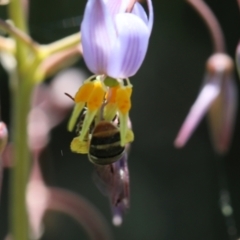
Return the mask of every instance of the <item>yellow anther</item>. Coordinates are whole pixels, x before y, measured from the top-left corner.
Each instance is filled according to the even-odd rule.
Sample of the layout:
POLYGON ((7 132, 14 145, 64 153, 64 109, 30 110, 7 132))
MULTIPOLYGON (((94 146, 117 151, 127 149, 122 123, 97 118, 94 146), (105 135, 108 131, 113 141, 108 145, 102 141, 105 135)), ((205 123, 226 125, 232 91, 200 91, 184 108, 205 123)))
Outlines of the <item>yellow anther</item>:
POLYGON ((92 90, 91 94, 88 99, 87 102, 87 106, 88 110, 92 111, 96 111, 94 110, 99 109, 103 102, 105 94, 105 91, 101 82, 99 81, 95 81, 94 84, 94 88, 92 90))
POLYGON ((94 81, 87 81, 89 82, 85 82, 79 89, 75 96, 74 100, 76 103, 83 102, 87 102, 87 101, 93 90, 95 86, 94 81))
POLYGON ((104 108, 104 119, 108 121, 112 121, 112 120, 116 114, 117 110, 116 98, 117 96, 117 90, 121 87, 119 86, 110 88, 109 89, 106 95, 107 103, 107 104, 104 108))
POLYGON ((81 112, 94 89, 95 85, 95 81, 92 81, 86 80, 83 85, 80 87, 75 95, 74 100, 76 104, 75 105, 70 119, 68 125, 68 130, 71 131, 72 131, 75 125, 79 115, 81 112))
POLYGON ((117 93, 118 89, 120 89, 120 86, 115 87, 109 88, 108 93, 107 91, 106 98, 108 103, 116 103, 117 93))
POLYGON ((92 80, 94 81, 87 80, 79 89, 75 96, 74 100, 76 104, 75 103, 74 109, 72 113, 72 115, 68 124, 68 131, 72 131, 76 123, 78 117, 87 102, 87 106, 90 111, 93 110, 95 111, 96 109, 100 108, 101 104, 102 104, 105 92, 102 84, 100 80, 92 80))
POLYGON ((132 88, 130 87, 122 87, 118 89, 117 92, 116 100, 118 109, 122 114, 124 114, 128 113, 131 107, 131 101, 130 96, 131 98, 132 88))
POLYGON ((75 137, 72 141, 70 147, 72 152, 74 152, 82 154, 87 154, 88 152, 89 146, 88 142, 83 140, 82 142, 79 138, 80 137, 75 137))

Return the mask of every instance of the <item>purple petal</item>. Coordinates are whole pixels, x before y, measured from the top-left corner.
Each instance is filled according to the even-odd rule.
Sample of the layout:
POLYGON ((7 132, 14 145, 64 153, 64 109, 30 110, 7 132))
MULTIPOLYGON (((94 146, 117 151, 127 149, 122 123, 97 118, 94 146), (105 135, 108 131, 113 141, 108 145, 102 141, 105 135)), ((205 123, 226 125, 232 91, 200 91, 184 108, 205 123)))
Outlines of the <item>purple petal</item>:
POLYGON ((187 141, 190 137, 192 133, 195 129, 200 121, 202 119, 206 112, 210 107, 213 102, 219 94, 220 92, 220 82, 216 80, 214 82, 212 81, 205 84, 202 89, 197 99, 194 104, 191 108, 189 113, 184 122, 176 138, 174 143, 176 147, 183 147, 187 141))
POLYGON ((126 13, 116 15, 115 21, 117 30, 118 37, 110 57, 109 60, 108 71, 108 75, 114 78, 126 78, 131 76, 135 74, 141 65, 143 61, 146 54, 150 34, 147 26, 142 19, 133 14, 126 13))
POLYGON ((7 144, 8 138, 8 130, 6 124, 4 122, 0 121, 0 155, 2 154, 7 144))
POLYGON ((2 185, 3 173, 4 163, 2 158, 2 154, 4 150, 6 147, 8 139, 8 132, 6 124, 4 122, 0 121, 0 199, 1 197, 1 191, 2 185))
POLYGON ((120 13, 122 13, 126 11, 127 6, 129 2, 129 0, 108 0, 106 4, 108 9, 109 9, 109 12, 113 15, 120 13))
POLYGON ((2 185, 3 177, 3 161, 0 155, 0 200, 1 198, 2 185))
POLYGON ((27 191, 27 205, 30 222, 31 230, 32 230, 32 234, 35 239, 39 239, 41 237, 42 233, 42 220, 46 210, 49 199, 49 192, 47 188, 41 180, 30 180, 32 181, 28 184, 27 191))
POLYGON ((113 21, 105 3, 101 0, 89 0, 86 7, 82 24, 81 26, 82 40, 83 55, 86 64, 91 71, 96 74, 105 74, 106 72, 109 55, 116 38, 116 32, 114 28, 113 21))
POLYGON ((42 233, 42 219, 46 211, 49 200, 49 191, 44 182, 39 164, 39 154, 35 154, 35 155, 31 172, 30 178, 27 186, 26 197, 26 201, 29 218, 29 222, 31 227, 31 233, 34 239, 38 239, 41 237, 42 233))
POLYGON ((240 41, 237 46, 236 53, 236 65, 238 73, 238 76, 240 76, 240 41))
POLYGON ((212 141, 216 151, 219 153, 225 153, 228 149, 231 141, 235 120, 237 108, 237 104, 238 98, 236 89, 237 89, 236 84, 232 78, 224 79, 221 93, 214 102, 211 107, 209 113, 209 118, 210 130, 212 137, 212 141))

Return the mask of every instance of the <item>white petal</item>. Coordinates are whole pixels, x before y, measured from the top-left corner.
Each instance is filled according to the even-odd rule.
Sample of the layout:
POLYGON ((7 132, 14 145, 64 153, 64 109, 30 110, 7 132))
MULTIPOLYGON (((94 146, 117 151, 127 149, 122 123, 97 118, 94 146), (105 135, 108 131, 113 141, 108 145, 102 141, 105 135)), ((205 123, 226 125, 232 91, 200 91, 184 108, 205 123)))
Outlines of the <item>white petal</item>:
POLYGON ((143 61, 146 54, 150 33, 149 35, 149 30, 146 24, 140 18, 133 14, 129 13, 117 14, 115 20, 117 31, 118 36, 109 59, 108 71, 108 75, 115 78, 126 78, 131 76, 135 74, 141 65, 143 61))
POLYGON ((220 92, 220 89, 219 82, 215 81, 216 82, 211 82, 206 84, 202 89, 197 99, 194 104, 191 108, 189 113, 184 122, 176 138, 174 143, 176 147, 183 147, 187 141, 190 137, 192 133, 195 129, 200 121, 206 113, 209 108, 220 92))
POLYGON ((148 24, 149 32, 151 33, 153 25, 153 10, 152 1, 150 0, 146 0, 148 5, 149 16, 149 20, 148 24))
POLYGON ((112 46, 115 41, 116 37, 116 32, 114 28, 113 20, 103 0, 89 0, 85 9, 83 21, 81 26, 83 54, 85 62, 88 67, 93 73, 98 74, 102 74, 106 73, 108 59, 111 52, 112 46))
POLYGON ((132 11, 132 13, 136 15, 142 19, 147 25, 149 29, 149 33, 151 33, 153 25, 153 9, 152 2, 151 0, 147 0, 148 7, 148 11, 149 17, 147 17, 147 15, 144 9, 140 3, 136 2, 132 11))
MULTIPOLYGON (((149 13, 149 20, 146 13, 142 5, 137 2, 135 2, 133 9, 131 13, 136 15, 139 17, 148 25, 149 31, 150 32, 152 31, 153 19, 153 9, 151 0, 147 0, 148 7, 149 13)), ((107 4, 107 8, 108 7, 111 14, 114 15, 116 14, 125 12, 130 0, 106 0, 107 4)))
POLYGON ((147 25, 149 20, 148 19, 147 15, 144 9, 141 4, 140 4, 137 2, 136 2, 131 13, 136 15, 142 19, 145 23, 147 25))

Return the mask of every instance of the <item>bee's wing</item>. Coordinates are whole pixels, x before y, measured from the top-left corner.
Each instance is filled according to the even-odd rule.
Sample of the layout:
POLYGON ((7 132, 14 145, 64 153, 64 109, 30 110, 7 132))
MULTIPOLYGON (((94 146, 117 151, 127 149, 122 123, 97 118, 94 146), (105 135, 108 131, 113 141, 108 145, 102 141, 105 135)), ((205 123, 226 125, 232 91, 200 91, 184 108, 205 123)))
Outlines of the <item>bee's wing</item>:
POLYGON ((121 224, 123 214, 129 207, 129 199, 130 195, 129 182, 129 174, 127 162, 127 153, 125 152, 121 158, 116 162, 109 165, 97 166, 96 165, 95 183, 99 189, 103 194, 108 196, 110 200, 113 213, 113 224, 117 225, 121 224))
POLYGON ((118 172, 115 176, 115 188, 112 194, 111 202, 113 215, 113 224, 116 225, 120 225, 122 222, 122 217, 123 215, 129 207, 130 197, 129 175, 127 160, 127 153, 125 153, 121 159, 114 164, 115 170, 118 172))
POLYGON ((110 165, 95 165, 95 170, 93 176, 93 180, 95 184, 99 190, 103 195, 108 196, 111 190, 111 183, 113 176, 112 170, 113 168, 112 164, 108 164, 110 165))

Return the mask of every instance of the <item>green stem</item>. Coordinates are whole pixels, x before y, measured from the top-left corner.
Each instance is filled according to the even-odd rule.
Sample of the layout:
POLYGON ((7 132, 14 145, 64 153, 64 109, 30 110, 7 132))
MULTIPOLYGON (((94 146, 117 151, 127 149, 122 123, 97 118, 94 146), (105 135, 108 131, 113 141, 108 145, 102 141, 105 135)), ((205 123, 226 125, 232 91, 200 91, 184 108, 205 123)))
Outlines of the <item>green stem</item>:
POLYGON ((27 212, 26 205, 26 188, 28 180, 29 175, 30 159, 30 154, 28 146, 27 125, 27 117, 29 112, 30 104, 30 99, 33 86, 29 79, 24 79, 19 85, 18 90, 15 97, 15 105, 14 107, 15 111, 13 128, 14 148, 14 160, 15 166, 12 173, 11 189, 12 191, 11 198, 12 196, 11 202, 12 220, 11 224, 12 228, 12 235, 14 240, 25 240, 29 239, 29 228, 27 212))
MULTIPOLYGON (((29 68, 30 64, 27 60, 29 53, 29 48, 22 39, 19 38, 19 34, 15 37, 16 42, 16 56, 18 64, 17 74, 18 72, 18 88, 15 93, 13 110, 14 114, 12 117, 14 121, 13 125, 14 155, 14 160, 15 166, 11 175, 11 226, 12 236, 14 240, 29 240, 29 228, 26 204, 26 188, 28 179, 30 163, 30 155, 28 147, 27 128, 27 118, 30 106, 30 99, 33 86, 29 73, 29 68)), ((21 0, 11 0, 9 7, 9 16, 18 30, 24 33, 28 32, 26 20, 26 15, 24 12, 21 0)))
POLYGON ((80 44, 81 40, 81 36, 80 33, 77 33, 73 34, 64 38, 54 42, 47 45, 41 45, 39 49, 39 55, 42 57, 40 58, 45 58, 56 53, 69 49, 76 46, 80 44))
POLYGON ((213 12, 205 2, 201 0, 186 0, 199 14, 202 18, 206 24, 208 28, 212 39, 214 50, 214 52, 225 52, 225 41, 223 33, 218 21, 216 17, 213 12))
POLYGON ((35 74, 41 62, 48 56, 61 50, 67 49, 78 44, 80 35, 76 34, 54 43, 49 46, 49 48, 40 48, 27 34, 28 30, 27 28, 25 15, 22 7, 21 0, 11 0, 9 7, 9 16, 14 23, 16 28, 9 25, 4 22, 0 21, 0 26, 12 34, 16 41, 17 75, 16 83, 17 88, 12 90, 14 93, 14 102, 12 118, 14 122, 12 131, 14 143, 14 161, 15 165, 11 177, 11 233, 14 240, 29 240, 29 225, 26 204, 26 190, 29 174, 29 169, 31 164, 30 159, 30 152, 28 146, 27 123, 27 119, 30 108, 31 95, 35 82, 35 74))
MULTIPOLYGON (((31 37, 24 32, 8 23, 1 19, 0 20, 0 29, 6 32, 11 35, 19 42, 27 48, 32 50, 33 52, 37 53, 38 51, 38 44, 31 39, 31 37)), ((10 39, 5 39, 5 41, 8 40, 10 39)), ((2 39, 4 39, 3 37, 2 39)))
MULTIPOLYGON (((21 0, 11 0, 9 4, 9 16, 14 23, 15 26, 23 32, 28 33, 28 30, 26 20, 26 14, 24 13, 23 6, 21 0)), ((20 68, 24 68, 24 66, 26 63, 26 59, 27 53, 29 49, 28 48, 23 42, 16 38, 16 49, 17 49, 16 53, 16 57, 20 68)))

